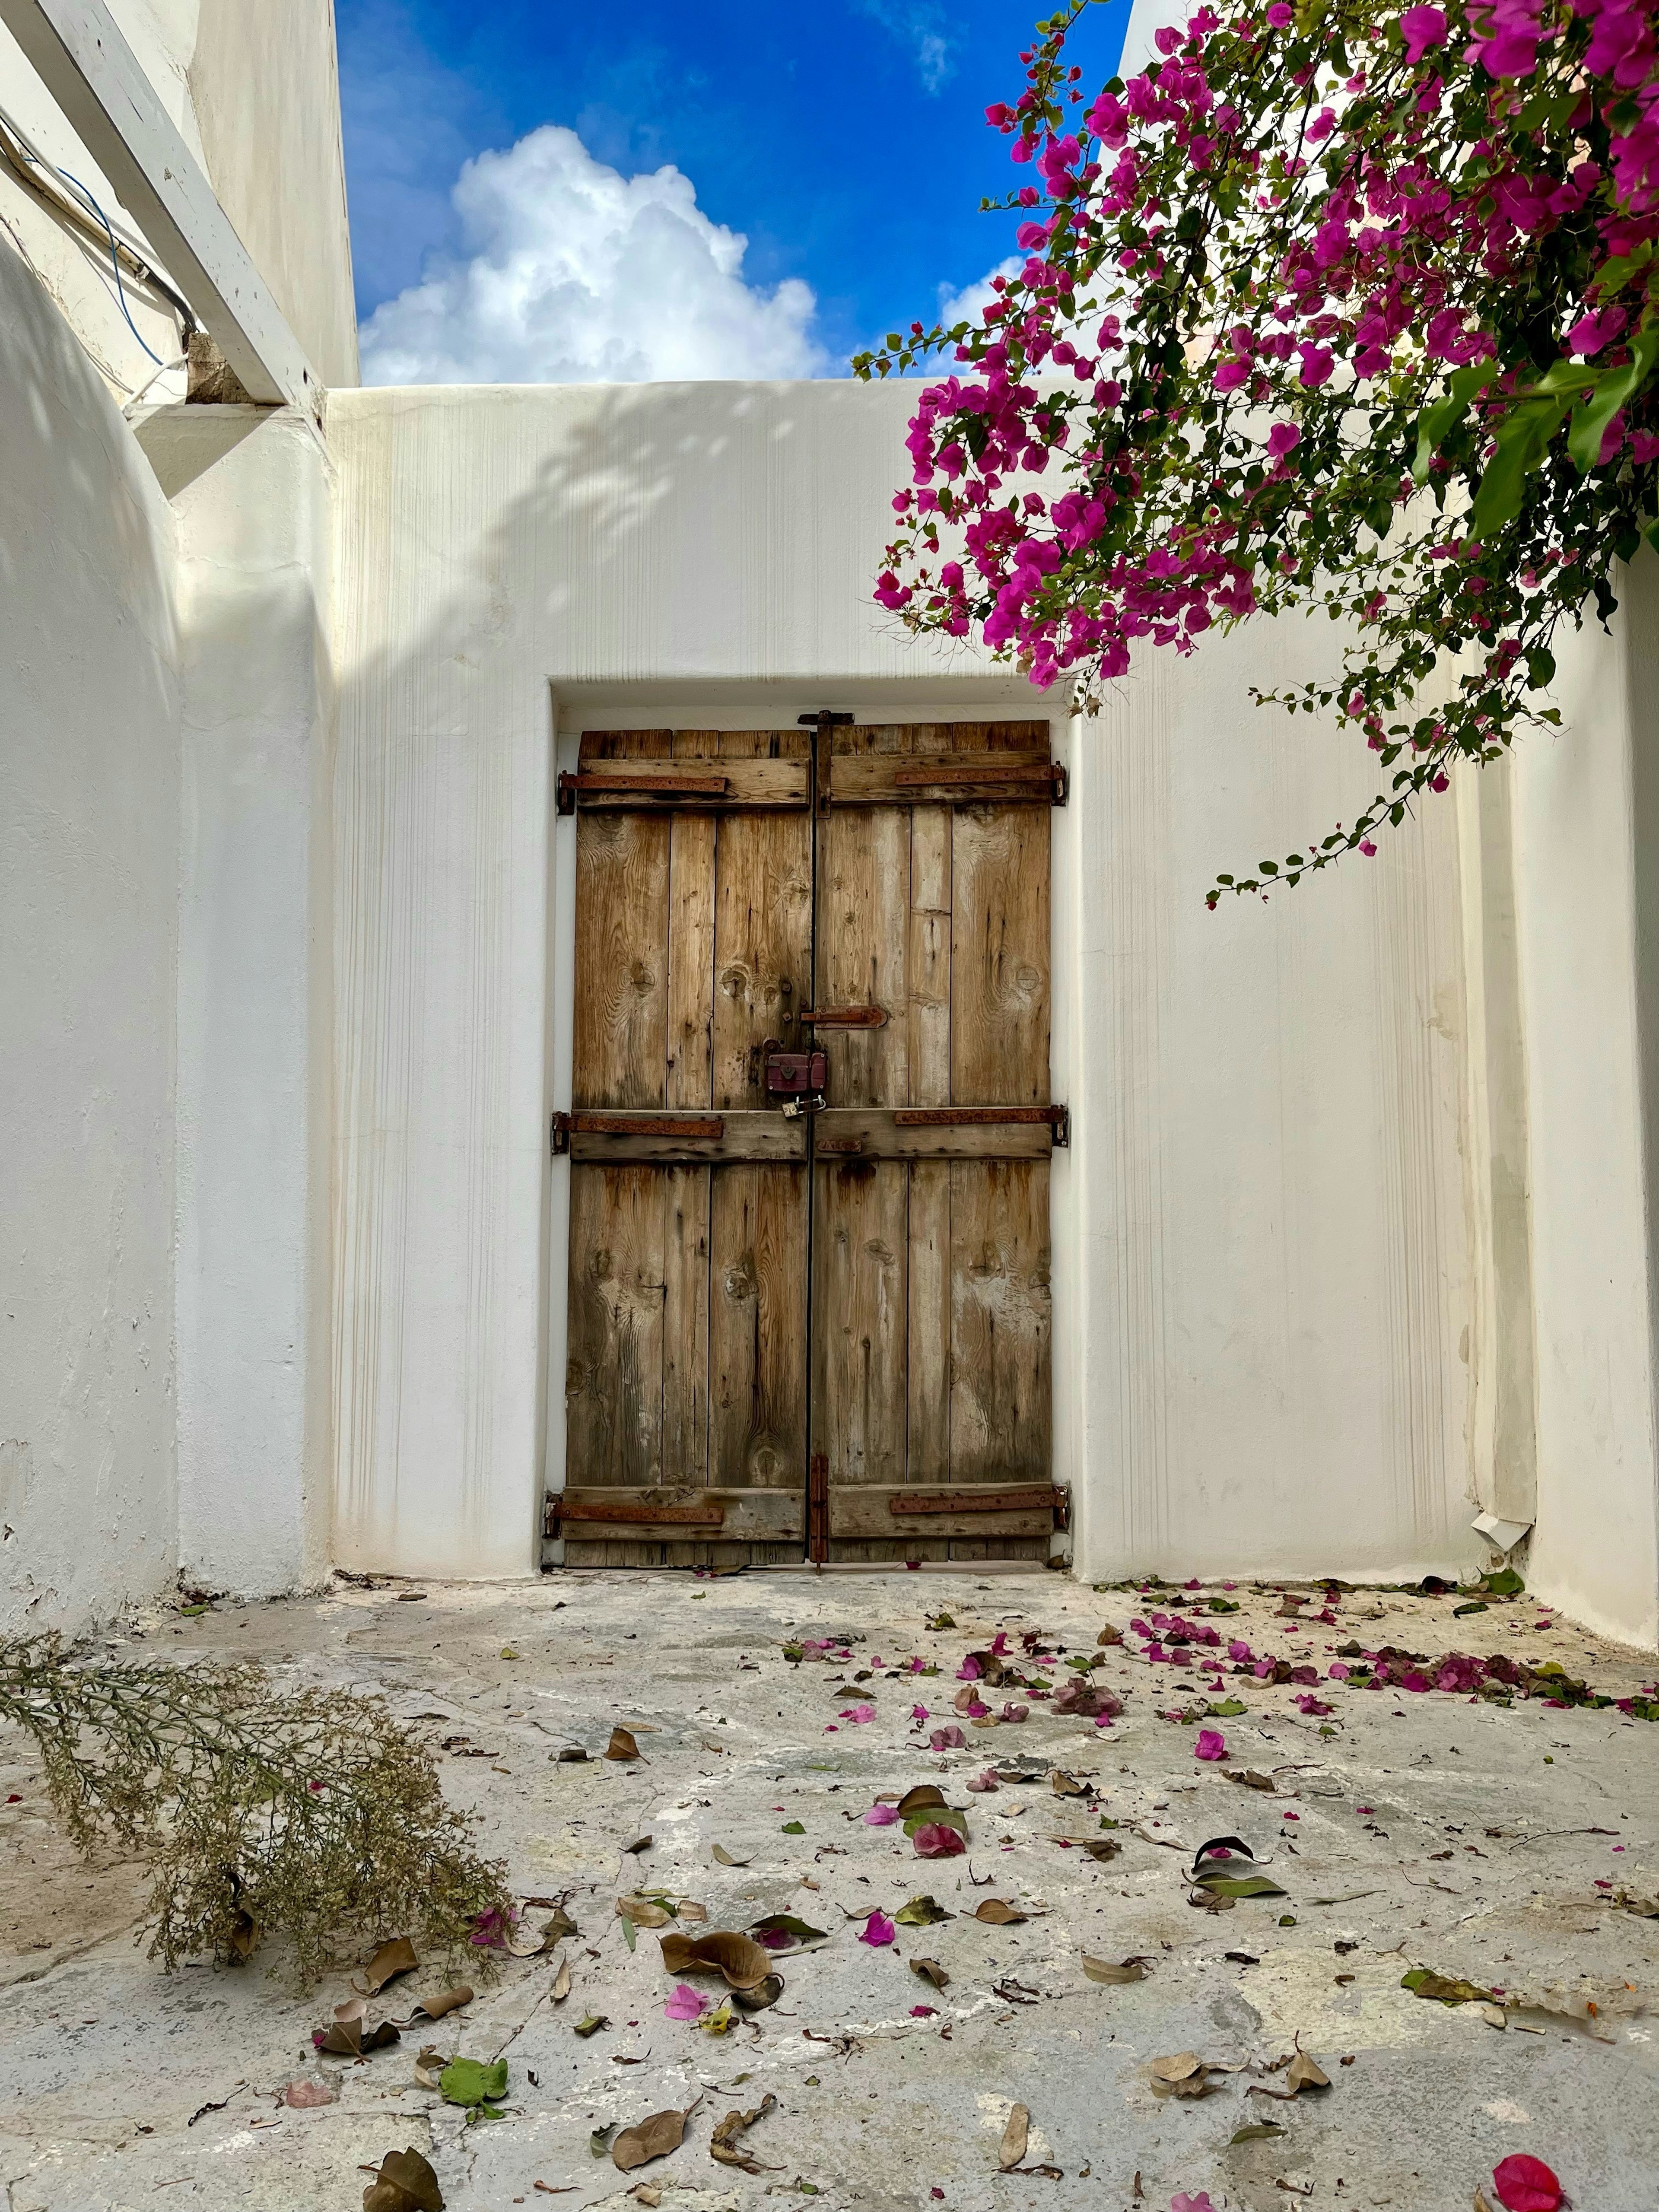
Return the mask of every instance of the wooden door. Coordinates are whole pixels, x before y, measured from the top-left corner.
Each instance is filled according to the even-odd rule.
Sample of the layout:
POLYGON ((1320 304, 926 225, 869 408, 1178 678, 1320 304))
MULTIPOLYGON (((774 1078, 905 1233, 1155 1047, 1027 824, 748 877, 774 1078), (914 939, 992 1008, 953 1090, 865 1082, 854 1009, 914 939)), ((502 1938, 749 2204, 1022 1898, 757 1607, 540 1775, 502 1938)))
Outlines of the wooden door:
POLYGON ((763 732, 590 732, 559 805, 578 815, 574 1103, 554 1132, 571 1158, 566 1489, 548 1507, 571 1565, 714 1564, 836 1559, 1046 1556, 1054 1510, 1049 1466, 1048 1151, 1063 1122, 1048 1094, 1048 826, 1055 785, 1045 724, 831 726, 763 732), (768 1100, 766 1054, 817 1042, 829 1062, 823 1103, 789 1115, 768 1100))

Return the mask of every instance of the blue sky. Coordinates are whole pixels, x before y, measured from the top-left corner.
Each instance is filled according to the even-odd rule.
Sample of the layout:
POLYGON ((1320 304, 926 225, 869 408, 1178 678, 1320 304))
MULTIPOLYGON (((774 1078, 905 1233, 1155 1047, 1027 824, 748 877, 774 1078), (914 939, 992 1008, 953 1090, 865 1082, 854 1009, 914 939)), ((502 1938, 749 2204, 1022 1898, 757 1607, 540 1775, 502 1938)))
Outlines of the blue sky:
MULTIPOLYGON (((980 214, 977 202, 1010 177, 1003 144, 982 123, 983 106, 1018 91, 1018 56, 1038 9, 1024 0, 836 0, 809 9, 763 8, 752 0, 640 0, 622 12, 501 0, 487 10, 459 0, 337 0, 342 85, 356 278, 370 373, 382 380, 426 380, 447 374, 842 374, 848 352, 981 279, 1012 247, 1006 219, 980 214), (653 295, 700 332, 688 354, 660 353, 644 310, 653 295), (451 197, 464 162, 483 152, 515 156, 485 167, 462 213, 451 197), (569 352, 556 333, 586 316, 594 331, 569 352), (371 319, 427 277, 427 290, 371 319), (687 185, 658 176, 672 164, 687 185)), ((1088 17, 1078 54, 1097 82, 1115 69, 1129 0, 1107 0, 1088 17)))

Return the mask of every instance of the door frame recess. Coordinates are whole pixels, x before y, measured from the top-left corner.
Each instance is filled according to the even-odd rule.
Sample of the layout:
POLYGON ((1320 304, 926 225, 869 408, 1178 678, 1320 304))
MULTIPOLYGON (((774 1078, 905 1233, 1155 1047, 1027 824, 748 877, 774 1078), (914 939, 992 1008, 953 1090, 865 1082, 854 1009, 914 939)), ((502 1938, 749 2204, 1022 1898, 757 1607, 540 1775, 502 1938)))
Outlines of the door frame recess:
MULTIPOLYGON (((848 696, 830 684, 785 694, 749 686, 720 686, 716 700, 661 685, 608 687, 601 696, 575 700, 550 687, 551 750, 548 971, 550 985, 542 1156, 545 1180, 541 1479, 535 1483, 531 1556, 545 1569, 564 1565, 563 1537, 544 1534, 544 1496, 566 1488, 565 1374, 568 1340, 570 1159, 546 1142, 553 1116, 572 1109, 574 1036, 577 815, 556 811, 559 776, 576 774, 583 731, 646 727, 787 729, 823 708, 851 712, 855 723, 1046 720, 1049 722, 1054 757, 1076 784, 1074 768, 1082 719, 1032 693, 1029 686, 937 686, 848 687, 848 696)), ((1087 1501, 1083 1492, 1082 1379, 1085 1280, 1082 1196, 1087 1163, 1083 1054, 1079 1051, 1079 807, 1076 798, 1053 811, 1050 862, 1050 1094, 1070 1109, 1070 1141, 1050 1159, 1051 1279, 1054 1301, 1052 1480, 1071 1493, 1070 1528, 1054 1534, 1051 1558, 1071 1559, 1087 1501)), ((929 1571, 1030 1571, 1030 1562, 934 1562, 929 1571)), ((903 1571, 901 1567, 830 1564, 818 1571, 903 1571)))

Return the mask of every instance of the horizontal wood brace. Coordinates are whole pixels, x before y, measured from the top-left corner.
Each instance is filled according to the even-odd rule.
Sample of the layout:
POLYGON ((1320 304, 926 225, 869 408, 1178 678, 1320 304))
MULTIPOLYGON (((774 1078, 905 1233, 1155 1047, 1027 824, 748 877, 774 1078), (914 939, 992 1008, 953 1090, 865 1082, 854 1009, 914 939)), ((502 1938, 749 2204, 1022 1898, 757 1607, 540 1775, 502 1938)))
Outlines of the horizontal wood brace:
POLYGON ((550 1536, 557 1534, 562 1526, 573 1522, 623 1525, 723 1528, 726 1516, 724 1504, 719 1502, 688 1504, 654 1503, 637 1497, 599 1498, 591 1493, 547 1492, 543 1531, 550 1536))
MULTIPOLYGON (((579 1528, 591 1532, 609 1528, 646 1541, 683 1535, 690 1541, 715 1530, 724 1541, 789 1542, 805 1534, 805 1503, 802 1488, 703 1488, 683 1485, 660 1487, 576 1486, 544 1493, 543 1532, 550 1539, 579 1528)), ((598 1540, 591 1533, 580 1540, 598 1540)))
POLYGON ((1024 1107, 896 1108, 890 1110, 896 1125, 902 1127, 939 1127, 992 1126, 1001 1124, 1022 1126, 1054 1124, 1066 1115, 1064 1107, 1043 1106, 1024 1107))
POLYGON ((556 811, 566 817, 581 811, 629 812, 690 809, 695 811, 805 809, 809 804, 807 759, 712 756, 643 756, 614 761, 585 756, 576 772, 561 772, 556 787, 556 811))
POLYGON ((875 1028, 886 1025, 890 1017, 886 1008, 876 1005, 857 1006, 815 1008, 805 1011, 798 1018, 805 1025, 854 1028, 875 1028))
POLYGON ((714 1140, 723 1136, 726 1126, 724 1117, 716 1114, 694 1115, 662 1112, 611 1112, 581 1110, 562 1116, 570 1133, 659 1136, 714 1140))
POLYGON ((1053 1510, 1061 1527, 1065 1526, 1069 1494, 1058 1486, 1033 1486, 1000 1490, 971 1487, 891 1492, 887 1499, 889 1512, 896 1517, 921 1515, 975 1513, 1006 1514, 1053 1510))
POLYGON ((896 787, 908 787, 955 784, 988 785, 993 784, 1052 783, 1065 774, 1054 763, 1000 762, 994 755, 976 754, 945 758, 912 758, 895 769, 891 780, 896 787))

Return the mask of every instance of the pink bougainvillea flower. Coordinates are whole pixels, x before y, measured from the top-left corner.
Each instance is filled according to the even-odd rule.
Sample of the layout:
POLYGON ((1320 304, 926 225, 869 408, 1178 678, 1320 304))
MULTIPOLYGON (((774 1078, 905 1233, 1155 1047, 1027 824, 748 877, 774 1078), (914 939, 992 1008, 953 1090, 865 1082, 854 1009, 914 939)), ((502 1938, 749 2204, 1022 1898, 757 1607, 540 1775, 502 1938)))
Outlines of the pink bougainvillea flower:
POLYGON ((896 1805, 874 1803, 863 1816, 864 1824, 874 1826, 882 1826, 896 1824, 902 1818, 896 1805))
POLYGON ((1311 1694, 1304 1694, 1297 1697, 1293 1701, 1304 1714, 1313 1717, 1328 1715, 1334 1709, 1311 1694))
POLYGON ((873 1948, 890 1946, 896 1940, 896 1927, 894 1922, 878 1909, 871 1911, 857 1940, 873 1948))
POLYGON ((1195 2196, 1180 2192, 1170 2200, 1170 2212, 1215 2212, 1215 2208, 1207 2192, 1200 2192, 1195 2196))
POLYGON ((1204 1729, 1200 1731, 1194 1747, 1194 1755, 1195 1759, 1206 1761, 1220 1761, 1228 1757, 1224 1735, 1218 1730, 1204 1729))
POLYGON ((939 1858, 963 1854, 966 1848, 964 1839, 955 1828, 940 1823, 927 1823, 915 1829, 913 1840, 917 1855, 929 1858, 939 1858))
POLYGON ((961 1728, 954 1723, 933 1731, 929 1739, 929 1747, 935 1751, 966 1747, 966 1738, 961 1728))
POLYGON ((1301 442, 1301 430, 1296 423, 1283 422, 1274 423, 1270 427, 1267 441, 1269 453, 1275 458, 1281 458, 1295 449, 1301 442))
POLYGON ((1028 1721, 1030 1715, 1030 1707, 1026 1705, 1010 1701, 1004 1704, 1000 1717, 1002 1723, 1012 1724, 1019 1724, 1028 1721))
POLYGON ((872 1722, 877 1718, 875 1707, 866 1703, 853 1708, 842 1710, 839 1717, 857 1725, 872 1722))
POLYGON ((911 1715, 912 1720, 918 1723, 925 1723, 929 1717, 929 1709, 923 1705, 919 1704, 912 1707, 911 1715))
POLYGON ((1539 2159, 1525 2154, 1516 2154, 1504 2159, 1494 2170, 1493 2185, 1505 2212, 1557 2212, 1564 2200, 1562 2187, 1553 2172, 1539 2159))
POLYGON ((994 1770, 988 1768, 979 1774, 969 1778, 964 1786, 972 1793, 984 1793, 996 1790, 999 1786, 994 1770))
POLYGON ((469 1942, 474 1947, 506 1948, 514 1915, 492 1908, 477 1916, 469 1942))
POLYGON ((957 1671, 957 1679, 966 1681, 977 1680, 981 1676, 982 1671, 979 1662, 972 1655, 965 1656, 963 1663, 957 1671))
POLYGON ((918 2004, 911 2008, 909 2016, 919 2018, 927 2018, 935 2016, 937 2008, 925 2004, 918 2004))
POLYGON ((674 2021, 695 2021, 700 2019, 708 2007, 709 2000, 684 1982, 677 1984, 664 2007, 665 2016, 674 2021))
POLYGON ((1448 29, 1446 18, 1440 8, 1419 4, 1406 11, 1400 20, 1400 29, 1405 43, 1405 57, 1408 64, 1415 64, 1425 52, 1446 43, 1448 29))

